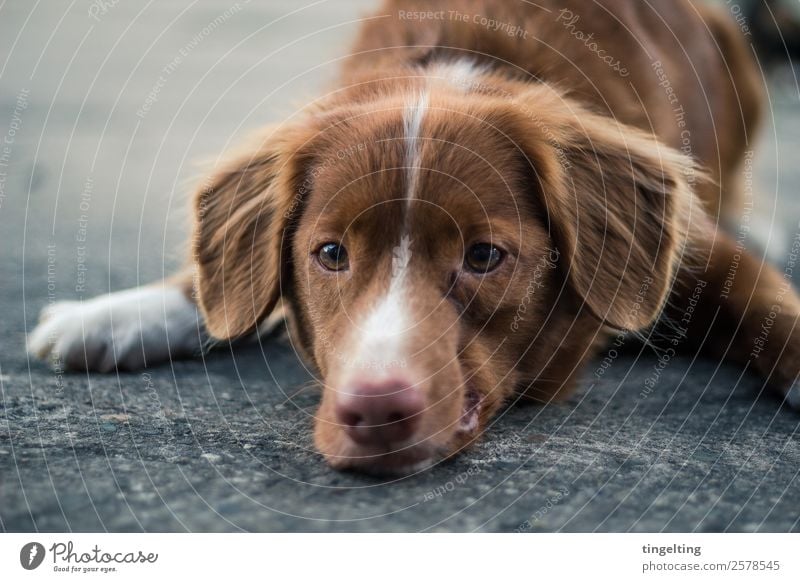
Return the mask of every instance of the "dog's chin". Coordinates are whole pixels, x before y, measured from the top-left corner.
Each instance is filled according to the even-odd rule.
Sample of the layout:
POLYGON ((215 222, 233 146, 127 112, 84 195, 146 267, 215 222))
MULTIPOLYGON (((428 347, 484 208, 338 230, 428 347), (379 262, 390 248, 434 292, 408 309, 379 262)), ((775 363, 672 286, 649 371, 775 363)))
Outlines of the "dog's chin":
POLYGON ((396 477, 409 475, 424 470, 443 456, 440 447, 424 443, 400 445, 390 450, 359 445, 344 437, 346 441, 337 454, 326 454, 326 459, 332 468, 345 471, 354 471, 380 477, 396 477))

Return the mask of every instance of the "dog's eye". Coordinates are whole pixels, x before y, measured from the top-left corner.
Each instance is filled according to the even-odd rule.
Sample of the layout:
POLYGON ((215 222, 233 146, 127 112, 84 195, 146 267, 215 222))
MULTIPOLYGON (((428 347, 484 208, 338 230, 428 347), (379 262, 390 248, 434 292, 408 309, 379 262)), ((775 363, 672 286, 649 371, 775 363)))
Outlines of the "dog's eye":
POLYGON ((478 243, 471 246, 467 251, 464 262, 466 267, 470 270, 477 273, 486 273, 496 268, 501 262, 504 257, 504 252, 499 248, 487 243, 478 243))
POLYGON ((317 256, 320 263, 324 268, 333 271, 340 271, 345 270, 349 267, 349 263, 347 251, 344 246, 334 243, 326 243, 321 246, 317 252, 317 256))

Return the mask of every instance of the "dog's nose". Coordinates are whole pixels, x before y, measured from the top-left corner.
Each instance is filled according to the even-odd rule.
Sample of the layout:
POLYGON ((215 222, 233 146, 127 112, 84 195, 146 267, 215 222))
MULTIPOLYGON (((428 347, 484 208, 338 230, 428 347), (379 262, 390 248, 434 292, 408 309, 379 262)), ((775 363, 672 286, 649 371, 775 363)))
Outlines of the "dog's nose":
POLYGON ((346 432, 355 442, 364 445, 387 445, 405 440, 412 436, 420 421, 424 407, 423 399, 419 390, 403 382, 387 381, 376 384, 361 383, 340 392, 337 399, 336 413, 346 432))

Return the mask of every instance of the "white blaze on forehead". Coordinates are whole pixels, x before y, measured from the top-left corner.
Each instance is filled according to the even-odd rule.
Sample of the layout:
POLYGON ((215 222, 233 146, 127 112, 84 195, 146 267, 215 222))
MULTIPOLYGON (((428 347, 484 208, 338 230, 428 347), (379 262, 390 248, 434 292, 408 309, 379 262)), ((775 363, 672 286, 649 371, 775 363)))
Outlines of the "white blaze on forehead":
POLYGON ((439 62, 435 64, 428 70, 427 74, 434 78, 447 82, 465 92, 469 92, 482 86, 478 79, 489 71, 487 65, 480 65, 470 59, 457 59, 457 60, 445 62, 439 62))
POLYGON ((411 202, 417 193, 421 163, 421 130, 428 103, 428 93, 424 91, 414 97, 407 105, 404 112, 406 187, 406 205, 403 231, 399 242, 392 251, 390 283, 384 295, 376 299, 363 321, 358 323, 356 331, 359 335, 354 352, 348 360, 355 370, 363 370, 379 374, 395 367, 405 367, 406 349, 405 336, 413 324, 408 307, 407 275, 411 256, 411 240, 408 234, 408 216, 411 202))
POLYGON ((406 158, 405 162, 407 181, 407 199, 409 203, 416 195, 421 164, 421 139, 420 135, 422 124, 428 104, 428 94, 426 90, 417 96, 412 102, 407 105, 404 114, 404 124, 406 148, 406 158))
MULTIPOLYGON (((394 367, 405 367, 408 352, 407 336, 414 324, 412 313, 408 307, 411 297, 407 283, 412 241, 408 233, 410 208, 412 200, 418 195, 419 179, 422 163, 422 128, 429 100, 427 87, 411 98, 406 105, 403 118, 404 123, 406 186, 406 204, 403 229, 399 243, 393 250, 391 265, 391 279, 385 294, 374 302, 363 320, 357 323, 355 330, 358 335, 353 355, 347 358, 354 369, 367 369, 374 374, 387 371, 394 367)), ((443 78, 458 86, 467 86, 486 69, 469 60, 461 60, 438 65, 427 73, 432 77, 443 78)))

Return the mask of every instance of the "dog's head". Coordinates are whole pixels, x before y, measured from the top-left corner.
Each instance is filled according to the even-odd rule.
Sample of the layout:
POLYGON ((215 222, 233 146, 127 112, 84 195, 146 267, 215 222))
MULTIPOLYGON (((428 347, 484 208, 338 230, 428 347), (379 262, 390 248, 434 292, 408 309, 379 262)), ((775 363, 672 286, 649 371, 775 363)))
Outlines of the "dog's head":
POLYGON ((316 444, 333 467, 404 472, 455 452, 476 438, 514 388, 542 385, 552 394, 572 375, 601 327, 640 329, 654 321, 667 295, 682 237, 679 217, 690 195, 683 174, 687 160, 643 134, 589 112, 542 85, 515 96, 410 81, 402 90, 349 93, 319 107, 313 115, 271 130, 222 169, 198 197, 195 248, 200 303, 209 332, 216 338, 233 338, 252 331, 282 301, 290 307, 293 342, 317 368, 324 388, 315 428, 316 444))

